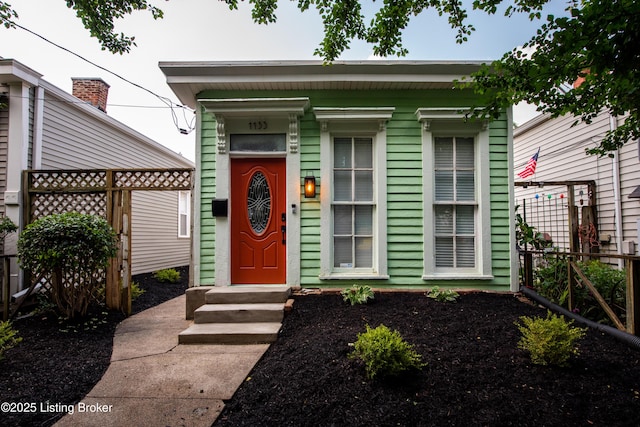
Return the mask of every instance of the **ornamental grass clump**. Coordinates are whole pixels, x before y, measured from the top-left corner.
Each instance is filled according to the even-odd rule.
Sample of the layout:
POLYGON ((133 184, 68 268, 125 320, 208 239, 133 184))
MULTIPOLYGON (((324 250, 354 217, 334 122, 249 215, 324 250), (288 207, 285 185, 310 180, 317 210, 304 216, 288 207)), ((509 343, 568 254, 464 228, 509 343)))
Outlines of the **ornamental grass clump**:
POLYGON ((392 331, 382 324, 372 330, 368 324, 366 327, 366 332, 358 334, 356 342, 353 344, 354 350, 349 356, 352 359, 359 359, 363 361, 365 365, 366 374, 369 379, 373 379, 377 377, 387 377, 396 376, 410 369, 420 369, 425 365, 421 359, 421 355, 414 350, 412 345, 403 340, 403 339, 398 331, 392 331))
POLYGON ((567 366, 569 358, 573 355, 578 355, 579 352, 575 342, 584 337, 587 328, 582 328, 572 327, 573 321, 568 322, 563 318, 548 311, 545 319, 538 317, 533 318, 524 316, 520 317, 521 323, 515 322, 522 335, 517 347, 530 353, 531 360, 534 364, 547 365, 567 366))
POLYGON ((97 301, 99 289, 105 283, 105 272, 111 258, 117 255, 117 236, 105 219, 97 216, 70 212, 41 218, 28 225, 21 234, 18 241, 18 256, 21 267, 30 273, 33 280, 41 281, 51 301, 55 304, 60 315, 69 319, 79 316, 84 317, 92 301, 97 301))
POLYGON ((345 302, 350 302, 351 305, 362 304, 367 303, 369 299, 374 299, 374 293, 371 287, 367 285, 358 285, 354 284, 351 288, 348 288, 341 291, 341 294, 345 302))

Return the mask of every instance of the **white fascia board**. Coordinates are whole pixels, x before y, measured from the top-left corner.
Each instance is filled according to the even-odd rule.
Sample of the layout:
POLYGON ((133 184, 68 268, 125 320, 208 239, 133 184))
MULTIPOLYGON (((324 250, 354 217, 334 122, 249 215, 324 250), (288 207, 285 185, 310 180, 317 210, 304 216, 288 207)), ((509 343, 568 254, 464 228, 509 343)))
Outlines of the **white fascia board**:
POLYGON ((42 76, 43 75, 21 63, 12 59, 0 59, 0 83, 9 83, 24 82, 31 86, 36 86, 39 82, 42 76))
POLYGON ((313 111, 317 121, 328 121, 351 120, 390 120, 395 109, 395 107, 376 107, 372 108, 362 107, 342 108, 320 107, 315 107, 313 111))
POLYGON ((198 102, 203 105, 206 111, 217 115, 221 115, 227 117, 239 117, 258 114, 279 116, 287 114, 294 114, 301 117, 309 106, 309 98, 305 97, 298 97, 296 98, 247 98, 225 99, 198 99, 198 102))

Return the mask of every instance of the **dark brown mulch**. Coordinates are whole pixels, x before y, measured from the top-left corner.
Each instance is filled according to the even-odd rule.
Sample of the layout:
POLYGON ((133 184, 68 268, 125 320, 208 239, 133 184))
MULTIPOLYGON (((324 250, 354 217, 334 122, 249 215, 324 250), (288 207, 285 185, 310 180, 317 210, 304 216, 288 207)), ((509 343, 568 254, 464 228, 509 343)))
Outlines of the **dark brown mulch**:
POLYGON ((527 354, 516 348, 520 335, 514 324, 519 316, 546 315, 546 311, 511 295, 476 293, 463 295, 457 303, 439 303, 419 293, 377 294, 373 303, 352 307, 345 304, 339 295, 305 296, 296 297, 293 312, 286 317, 280 338, 270 348, 226 407, 214 426, 578 426, 636 426, 640 424, 640 351, 592 329, 580 343, 581 354, 573 358, 568 368, 538 366, 531 363, 527 354), (367 324, 374 327, 382 323, 399 331, 406 340, 414 345, 429 366, 393 381, 367 381, 362 364, 348 358, 351 343, 367 324))
MULTIPOLYGON (((61 323, 55 314, 49 313, 22 318, 14 322, 14 326, 23 340, 18 346, 6 352, 4 360, 0 361, 0 403, 7 402, 12 404, 13 410, 18 409, 17 404, 36 404, 36 412, 8 412, 3 410, 0 414, 0 426, 48 426, 53 424, 65 414, 57 412, 45 412, 49 405, 71 405, 81 400, 100 379, 109 366, 113 343, 113 335, 117 324, 125 318, 124 314, 95 308, 85 320, 72 323, 61 323)), ((175 284, 159 283, 149 273, 132 277, 146 292, 132 302, 132 310, 134 314, 183 294, 188 284, 188 267, 178 269, 181 273, 181 281, 175 284)))

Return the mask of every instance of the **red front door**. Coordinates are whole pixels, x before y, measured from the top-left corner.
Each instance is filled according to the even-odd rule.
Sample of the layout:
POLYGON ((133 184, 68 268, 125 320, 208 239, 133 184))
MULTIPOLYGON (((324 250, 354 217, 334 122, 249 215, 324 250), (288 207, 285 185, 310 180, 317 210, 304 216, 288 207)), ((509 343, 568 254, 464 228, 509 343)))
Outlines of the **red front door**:
POLYGON ((232 159, 231 165, 231 284, 286 284, 286 188, 285 184, 286 168, 285 159, 232 159))

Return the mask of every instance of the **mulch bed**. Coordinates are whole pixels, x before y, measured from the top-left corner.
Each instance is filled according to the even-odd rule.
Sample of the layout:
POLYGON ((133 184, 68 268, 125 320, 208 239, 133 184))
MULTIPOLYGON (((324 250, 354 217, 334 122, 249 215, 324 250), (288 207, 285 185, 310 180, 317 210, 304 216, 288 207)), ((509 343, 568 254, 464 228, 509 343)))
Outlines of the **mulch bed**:
MULTIPOLYGON (((101 378, 109 365, 113 346, 113 337, 116 327, 125 317, 121 312, 94 309, 82 322, 61 323, 55 314, 49 313, 25 317, 14 321, 13 325, 23 340, 18 346, 7 351, 4 358, 0 363, 0 402, 36 404, 36 412, 1 412, 0 417, 0 426, 51 426, 65 414, 40 411, 41 405, 68 405, 77 403, 88 393, 101 378)), ((146 291, 132 303, 132 314, 137 313, 183 294, 188 286, 188 267, 177 268, 181 274, 181 281, 175 284, 159 283, 149 274, 136 275, 132 278, 146 291)))
POLYGON ((567 368, 533 365, 526 353, 516 347, 521 335, 513 323, 521 316, 546 316, 546 310, 531 303, 520 296, 482 293, 463 294, 457 303, 440 303, 428 298, 422 293, 378 293, 369 305, 349 306, 338 295, 296 296, 293 312, 286 317, 280 338, 269 349, 225 408, 214 426, 574 426, 637 426, 640 422, 640 351, 601 332, 590 330, 580 344, 581 354, 573 358, 567 368), (394 380, 367 380, 362 363, 348 358, 351 344, 367 324, 374 328, 382 323, 400 332, 405 340, 412 344, 428 365, 421 371, 413 372, 394 380))
MULTIPOLYGON (((581 354, 573 358, 568 368, 546 367, 531 364, 527 354, 516 348, 520 335, 514 324, 519 316, 545 315, 545 309, 535 306, 521 296, 481 293, 464 294, 457 303, 439 303, 420 293, 378 293, 369 305, 349 306, 336 294, 296 296, 293 310, 285 319, 280 338, 269 349, 225 408, 214 426, 590 426, 637 426, 640 419, 640 351, 592 329, 580 343, 581 354), (351 344, 367 324, 374 327, 382 323, 399 331, 417 350, 428 364, 424 369, 393 380, 367 380, 362 363, 347 358, 351 344)), ((78 324, 73 331, 65 332, 54 315, 40 315, 17 320, 14 325, 24 341, 17 347, 8 351, 0 366, 0 402, 72 404, 81 400, 99 380, 109 365, 115 327, 125 317, 117 312, 105 316, 96 314, 95 329, 86 330, 78 324)), ((132 304, 135 313, 182 294, 186 288, 187 270, 182 268, 183 282, 177 285, 158 284, 148 274, 134 277, 146 292, 132 304)), ((0 425, 22 426, 53 425, 62 414, 39 412, 33 413, 2 413, 0 425)))

